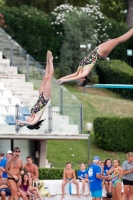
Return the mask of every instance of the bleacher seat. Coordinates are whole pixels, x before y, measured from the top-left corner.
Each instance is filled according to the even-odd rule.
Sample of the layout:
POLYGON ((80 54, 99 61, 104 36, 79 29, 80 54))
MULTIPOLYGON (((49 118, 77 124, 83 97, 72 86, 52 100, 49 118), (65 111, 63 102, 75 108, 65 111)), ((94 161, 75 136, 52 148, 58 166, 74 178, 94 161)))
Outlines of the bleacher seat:
POLYGON ((13 98, 13 96, 11 90, 7 90, 9 89, 3 91, 3 97, 12 98, 13 98))
POLYGON ((0 106, 0 115, 7 115, 8 114, 6 108, 4 106, 0 106))
POLYGON ((8 125, 15 125, 16 124, 13 116, 9 115, 11 116, 6 116, 6 119, 5 120, 8 125))
POLYGON ((0 100, 0 105, 9 106, 11 105, 8 99, 8 98, 5 97, 1 97, 0 100))
POLYGON ((0 82, 0 90, 5 90, 6 89, 3 83, 4 82, 0 82))
POLYGON ((19 118, 20 120, 25 121, 26 121, 26 120, 25 116, 21 115, 19 118))
POLYGON ((30 116, 30 112, 28 108, 29 107, 24 107, 26 106, 20 108, 20 110, 21 114, 25 116, 30 116))
POLYGON ((8 110, 8 114, 11 115, 15 115, 16 113, 16 111, 15 106, 10 106, 8 110))
POLYGON ((6 122, 4 121, 2 116, 0 114, 0 124, 6 124, 6 122))
POLYGON ((17 104, 21 106, 22 106, 22 105, 19 98, 12 98, 11 101, 11 105, 16 105, 17 104))

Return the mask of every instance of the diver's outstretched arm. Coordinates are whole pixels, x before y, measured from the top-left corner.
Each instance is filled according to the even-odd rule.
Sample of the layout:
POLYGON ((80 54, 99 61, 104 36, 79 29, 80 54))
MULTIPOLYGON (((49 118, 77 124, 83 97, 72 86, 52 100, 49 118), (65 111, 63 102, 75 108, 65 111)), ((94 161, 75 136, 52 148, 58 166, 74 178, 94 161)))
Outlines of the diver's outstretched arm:
POLYGON ((64 82, 74 81, 80 79, 85 78, 88 74, 88 72, 87 71, 83 71, 82 74, 78 74, 77 76, 69 78, 63 79, 62 78, 58 80, 57 79, 57 84, 60 84, 64 82))
POLYGON ((74 73, 63 77, 60 79, 64 79, 62 80, 69 78, 76 77, 78 75, 78 71, 77 71, 74 73))
POLYGON ((20 120, 16 120, 17 125, 22 124, 29 125, 33 125, 37 123, 38 121, 38 119, 34 119, 33 121, 29 122, 20 120))

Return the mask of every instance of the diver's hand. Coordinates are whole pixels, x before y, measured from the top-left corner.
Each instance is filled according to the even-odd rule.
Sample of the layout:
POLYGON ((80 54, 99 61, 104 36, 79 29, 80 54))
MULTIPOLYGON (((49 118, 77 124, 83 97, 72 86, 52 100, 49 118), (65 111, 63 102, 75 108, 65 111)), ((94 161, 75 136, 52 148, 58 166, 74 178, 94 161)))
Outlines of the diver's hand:
POLYGON ((20 120, 16 120, 16 124, 18 125, 22 123, 22 121, 20 120))
POLYGON ((23 121, 21 120, 16 120, 16 124, 23 127, 25 125, 23 121))
POLYGON ((61 79, 59 79, 55 82, 58 84, 62 84, 63 82, 63 80, 61 79))

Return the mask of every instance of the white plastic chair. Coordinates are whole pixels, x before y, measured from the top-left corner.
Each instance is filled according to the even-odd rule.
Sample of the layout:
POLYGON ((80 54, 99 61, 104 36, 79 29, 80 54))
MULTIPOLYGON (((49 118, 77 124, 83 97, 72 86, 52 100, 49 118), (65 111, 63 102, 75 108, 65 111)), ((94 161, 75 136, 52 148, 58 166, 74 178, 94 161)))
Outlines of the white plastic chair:
POLYGON ((4 106, 0 106, 0 115, 7 115, 8 114, 6 108, 4 106))
POLYGON ((7 90, 9 89, 3 91, 3 97, 12 98, 13 98, 13 96, 11 90, 7 90))
POLYGON ((5 90, 6 89, 3 82, 0 82, 0 90, 5 90))
POLYGON ((16 106, 10 106, 8 109, 8 115, 15 115, 16 114, 15 107, 16 106))
POLYGON ((2 116, 0 114, 0 124, 6 124, 6 122, 4 121, 2 116))
POLYGON ((8 98, 4 97, 1 97, 0 100, 0 105, 9 106, 11 105, 8 98))
POLYGON ((11 101, 11 105, 16 105, 17 104, 21 106, 22 106, 21 102, 19 98, 12 98, 11 101))

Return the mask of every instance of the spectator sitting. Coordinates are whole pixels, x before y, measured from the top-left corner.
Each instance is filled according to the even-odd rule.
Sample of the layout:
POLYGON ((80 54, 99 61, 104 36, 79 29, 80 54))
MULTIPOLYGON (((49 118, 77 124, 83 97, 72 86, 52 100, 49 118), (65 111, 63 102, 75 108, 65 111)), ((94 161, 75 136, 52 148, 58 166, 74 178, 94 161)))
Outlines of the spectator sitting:
POLYGON ((11 192, 9 188, 8 187, 8 183, 7 179, 2 177, 3 173, 1 169, 0 170, 0 195, 2 200, 6 200, 6 196, 11 196, 11 192))
POLYGON ((33 181, 38 181, 39 179, 38 180, 39 174, 37 165, 33 164, 33 160, 31 156, 29 156, 26 158, 27 162, 24 166, 24 170, 25 168, 27 173, 28 171, 30 173, 30 177, 32 180, 33 181))
POLYGON ((84 196, 85 194, 85 185, 87 181, 88 183, 87 172, 85 168, 85 164, 83 163, 81 163, 80 166, 80 170, 78 170, 78 178, 82 183, 82 189, 84 196))
POLYGON ((12 159, 13 154, 14 153, 10 150, 8 150, 6 154, 6 160, 10 159, 11 157, 12 159))
POLYGON ((3 173, 2 176, 3 178, 7 178, 7 174, 5 169, 7 160, 6 159, 4 156, 4 154, 0 154, 0 169, 1 169, 3 173))
POLYGON ((66 167, 63 172, 63 176, 62 189, 62 198, 61 199, 65 198, 64 197, 64 192, 65 186, 67 183, 71 184, 72 183, 76 184, 77 194, 78 198, 79 196, 79 183, 76 179, 75 171, 76 170, 72 169, 72 165, 71 162, 67 162, 66 165, 66 167))
POLYGON ((29 175, 25 174, 23 176, 22 174, 21 187, 20 185, 21 190, 25 193, 25 195, 28 199, 29 200, 31 199, 31 195, 32 195, 30 191, 29 190, 29 183, 28 176, 29 175))
MULTIPOLYGON (((108 198, 112 198, 111 188, 112 186, 112 181, 110 180, 105 180, 105 187, 107 192, 107 196, 108 198)), ((107 158, 104 163, 104 170, 105 176, 109 175, 106 173, 111 169, 112 165, 111 160, 108 158, 107 158)))
POLYGON ((37 198, 37 197, 41 200, 42 200, 41 195, 40 195, 37 187, 33 187, 31 186, 32 182, 28 175, 29 174, 24 174, 23 176, 22 174, 22 179, 20 189, 21 187, 21 189, 25 194, 28 198, 30 200, 32 194, 34 194, 34 200, 38 199, 37 198))

